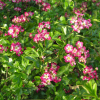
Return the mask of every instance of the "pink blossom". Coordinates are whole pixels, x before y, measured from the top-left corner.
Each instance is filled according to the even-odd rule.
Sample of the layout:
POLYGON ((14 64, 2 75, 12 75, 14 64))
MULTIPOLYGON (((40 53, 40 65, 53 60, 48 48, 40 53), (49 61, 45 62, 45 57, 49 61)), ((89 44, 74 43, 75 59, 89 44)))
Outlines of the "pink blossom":
POLYGON ((64 48, 67 54, 68 53, 72 53, 73 49, 73 46, 69 44, 67 44, 64 48))
POLYGON ((64 56, 65 62, 71 62, 73 60, 73 56, 69 54, 66 55, 68 56, 64 56))
POLYGON ((13 43, 12 42, 10 51, 12 51, 16 52, 16 55, 19 56, 24 52, 20 51, 22 50, 21 45, 18 41, 17 43, 13 43))
POLYGON ((74 56, 77 52, 77 49, 78 48, 74 47, 72 53, 74 56))
POLYGON ((86 61, 85 57, 81 56, 78 58, 80 63, 81 62, 87 63, 86 62, 86 61))
POLYGON ((77 41, 76 45, 78 49, 81 49, 83 46, 83 42, 77 41))

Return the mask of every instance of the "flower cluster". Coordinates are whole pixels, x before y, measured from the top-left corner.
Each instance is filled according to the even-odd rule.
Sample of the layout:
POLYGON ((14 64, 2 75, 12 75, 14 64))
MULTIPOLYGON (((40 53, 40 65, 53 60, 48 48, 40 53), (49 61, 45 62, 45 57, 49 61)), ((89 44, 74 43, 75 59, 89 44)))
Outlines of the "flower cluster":
POLYGON ((65 88, 63 89, 67 95, 69 93, 72 91, 71 89, 67 90, 65 88))
POLYGON ((72 21, 71 19, 70 23, 74 23, 75 24, 71 26, 73 29, 75 31, 79 33, 80 33, 81 29, 87 28, 88 30, 90 26, 91 28, 92 24, 90 22, 92 21, 90 19, 86 20, 83 18, 82 17, 84 14, 79 13, 75 12, 76 15, 77 13, 77 17, 72 17, 72 21))
POLYGON ((34 13, 30 11, 31 12, 26 12, 23 14, 17 17, 15 15, 14 18, 12 20, 13 23, 23 23, 27 21, 29 21, 30 17, 29 19, 29 16, 32 16, 34 13))
POLYGON ((14 10, 16 11, 20 11, 21 13, 21 8, 17 7, 15 7, 14 10))
POLYGON ((57 72, 60 67, 61 66, 59 66, 55 63, 51 63, 51 67, 50 68, 48 72, 48 70, 49 66, 48 65, 45 69, 45 72, 40 78, 42 82, 40 82, 44 85, 50 85, 52 80, 53 81, 56 83, 61 81, 61 79, 60 79, 56 76, 57 72))
POLYGON ((65 51, 67 54, 66 56, 64 56, 65 62, 70 62, 71 66, 76 65, 76 62, 75 62, 75 57, 78 57, 79 60, 79 62, 83 62, 83 63, 86 63, 86 59, 87 59, 87 57, 89 57, 89 50, 86 50, 86 47, 85 46, 83 46, 83 42, 77 41, 77 43, 76 43, 76 47, 74 47, 72 45, 68 44, 64 47, 65 51), (77 48, 76 47, 77 47, 77 48))
POLYGON ((87 2, 82 2, 81 6, 78 10, 78 8, 74 8, 73 10, 74 14, 76 12, 85 13, 87 10, 87 2))
POLYGON ((0 53, 3 53, 3 51, 7 51, 8 47, 6 47, 2 45, 0 45, 0 53))
POLYGON ((97 2, 97 0, 92 0, 93 3, 96 3, 96 6, 100 6, 100 2, 97 2))
POLYGON ((86 66, 86 69, 85 67, 83 73, 85 76, 84 75, 83 80, 88 80, 89 82, 90 79, 94 79, 98 80, 98 78, 97 71, 92 69, 94 68, 90 65, 91 66, 86 66))
POLYGON ((100 2, 96 3, 97 7, 98 6, 100 5, 100 2))
POLYGON ((97 0, 92 0, 93 3, 97 2, 95 1, 97 0))
POLYGON ((0 10, 2 10, 5 5, 6 7, 6 4, 4 2, 0 1, 0 10))
POLYGON ((20 26, 19 26, 12 24, 10 28, 9 26, 8 35, 11 35, 13 39, 14 38, 17 38, 19 33, 19 32, 23 32, 25 30, 20 26))
POLYGON ((20 51, 22 50, 21 45, 18 41, 17 43, 13 43, 12 42, 10 51, 12 51, 16 52, 16 55, 19 56, 24 52, 20 51))
MULTIPOLYGON (((38 34, 35 35, 35 37, 33 38, 34 42, 38 42, 38 41, 50 40, 52 38, 49 36, 49 32, 47 32, 47 29, 50 29, 50 22, 49 21, 48 22, 42 22, 42 23, 39 23, 39 25, 38 25, 38 30, 37 30, 38 34), (46 28, 48 28, 46 29, 46 28)), ((31 35, 32 35, 32 34, 31 35)))
POLYGON ((51 7, 49 3, 43 2, 46 0, 32 0, 36 2, 36 4, 40 5, 41 7, 42 5, 42 10, 44 11, 48 11, 47 10, 51 8, 49 7, 51 7))
POLYGON ((30 2, 32 0, 8 0, 11 1, 14 3, 25 2, 30 2))
POLYGON ((0 35, 4 34, 2 33, 4 32, 0 31, 0 35))
POLYGON ((4 15, 3 18, 6 19, 7 19, 7 16, 4 15))
POLYGON ((37 91, 36 89, 37 94, 40 90, 44 90, 44 86, 45 85, 41 84, 37 86, 37 91))

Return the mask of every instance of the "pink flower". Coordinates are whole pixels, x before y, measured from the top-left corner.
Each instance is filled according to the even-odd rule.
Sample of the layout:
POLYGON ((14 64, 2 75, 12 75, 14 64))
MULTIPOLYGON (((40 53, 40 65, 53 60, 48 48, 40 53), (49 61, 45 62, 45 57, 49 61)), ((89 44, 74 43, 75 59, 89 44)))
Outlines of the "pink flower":
POLYGON ((89 51, 90 50, 88 50, 84 52, 85 58, 88 58, 90 56, 89 51))
POLYGON ((40 78, 42 81, 47 81, 45 80, 51 79, 50 75, 51 74, 47 72, 43 74, 40 78))
POLYGON ((45 22, 44 27, 50 29, 50 22, 45 22))
POLYGON ((26 12, 24 13, 26 17, 30 15, 28 14, 30 13, 26 12))
POLYGON ((71 26, 74 30, 74 31, 78 31, 79 27, 79 26, 76 22, 75 24, 71 26))
POLYGON ((55 78, 57 73, 55 72, 57 71, 52 70, 51 73, 51 80, 53 81, 55 78))
POLYGON ((78 58, 80 63, 81 62, 87 63, 86 62, 86 61, 85 57, 81 56, 78 58))
POLYGON ((83 42, 77 41, 76 45, 78 49, 81 49, 83 46, 83 42))
POLYGON ((78 48, 74 47, 72 53, 74 56, 77 52, 77 49, 78 48))
POLYGON ((39 26, 38 24, 39 29, 43 29, 44 27, 43 23, 39 23, 39 26))
POLYGON ((22 48, 21 47, 20 43, 18 41, 15 45, 14 43, 13 51, 17 52, 21 51, 22 48))
POLYGON ((79 50, 81 53, 82 54, 86 51, 86 47, 85 46, 80 49, 79 50))
POLYGON ((3 45, 3 50, 6 51, 7 51, 8 47, 4 47, 3 45))
MULTIPOLYGON (((85 67, 83 73, 87 75, 88 76, 87 78, 88 82, 90 79, 94 79, 98 80, 98 76, 96 71, 95 69, 94 71, 92 66, 86 66, 86 69, 85 67)), ((84 78, 86 77, 85 75, 84 78)))
POLYGON ((21 31, 22 27, 20 26, 14 25, 12 24, 10 28, 9 26, 8 35, 11 35, 13 39, 14 38, 17 38, 20 31, 21 31))
POLYGON ((88 77, 84 76, 83 79, 84 80, 88 80, 88 77))
POLYGON ((66 55, 68 56, 64 56, 65 62, 71 62, 73 60, 73 56, 69 54, 66 55))
POLYGON ((19 56, 24 52, 20 51, 22 50, 21 46, 19 42, 15 43, 13 43, 12 42, 11 47, 10 51, 12 51, 16 52, 16 55, 19 56))
POLYGON ((15 53, 17 54, 15 55, 19 56, 24 53, 21 51, 15 53))
POLYGON ((0 50, 3 50, 3 45, 0 45, 0 50))
POLYGON ((81 56, 81 52, 79 50, 75 53, 77 54, 74 54, 74 56, 79 57, 81 56))
POLYGON ((50 73, 46 72, 40 77, 40 78, 42 82, 40 82, 44 85, 50 85, 51 83, 50 84, 51 78, 51 77, 50 73))
POLYGON ((31 32, 29 35, 30 39, 31 38, 33 37, 31 32))
POLYGON ((64 48, 67 54, 68 53, 72 53, 73 49, 73 46, 69 44, 67 44, 64 48))
POLYGON ((51 63, 51 67, 50 70, 59 71, 57 70, 61 67, 59 66, 55 63, 51 63))
POLYGON ((52 80, 56 83, 57 83, 61 81, 62 80, 57 78, 59 77, 56 77, 52 80))
POLYGON ((76 15, 77 13, 77 17, 81 16, 81 17, 85 14, 81 14, 80 12, 75 12, 76 15))
POLYGON ((38 93, 40 90, 41 89, 37 87, 36 92, 38 93))
POLYGON ((31 17, 34 13, 35 12, 30 12, 32 11, 28 12, 31 17))
POLYGON ((70 63, 71 67, 72 66, 76 65, 75 59, 73 59, 70 63))
POLYGON ((31 47, 34 49, 35 47, 36 46, 31 47))
POLYGON ((86 74, 88 73, 89 69, 86 65, 86 69, 85 67, 83 73, 86 74))
POLYGON ((17 7, 15 7, 14 10, 16 11, 20 11, 21 13, 21 8, 17 7))
POLYGON ((74 23, 77 22, 77 17, 72 17, 72 21, 71 19, 70 23, 74 23))
POLYGON ((49 35, 49 33, 45 33, 44 36, 45 39, 50 40, 51 38, 49 35))
POLYGON ((14 33, 14 29, 11 27, 9 27, 8 34, 8 35, 12 35, 14 33))

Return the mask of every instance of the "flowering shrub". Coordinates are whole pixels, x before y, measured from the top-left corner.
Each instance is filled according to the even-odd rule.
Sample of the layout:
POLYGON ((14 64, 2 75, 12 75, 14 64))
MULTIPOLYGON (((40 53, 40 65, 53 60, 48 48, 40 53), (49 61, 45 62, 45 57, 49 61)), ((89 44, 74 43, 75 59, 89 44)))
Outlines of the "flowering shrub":
POLYGON ((100 100, 100 90, 99 92, 100 76, 100 30, 99 26, 100 18, 100 7, 99 9, 100 1, 98 0, 83 0, 85 1, 79 0, 0 0, 0 80, 1 78, 0 87, 0 100, 29 100, 36 99, 59 100, 100 100))
POLYGON ((82 16, 85 14, 76 13, 75 11, 75 14, 77 14, 77 17, 73 18, 72 16, 72 21, 71 19, 70 23, 74 23, 75 24, 71 26, 74 30, 75 31, 79 33, 80 33, 80 30, 86 28, 90 29, 88 28, 92 26, 91 22, 90 24, 90 19, 86 20, 82 18, 82 16), (80 15, 81 17, 79 17, 80 15))
POLYGON ((43 23, 39 23, 38 28, 37 32, 38 30, 38 34, 36 34, 34 38, 33 37, 34 42, 43 41, 47 40, 45 39, 49 40, 52 38, 49 36, 49 32, 48 31, 47 33, 47 29, 51 29, 50 28, 50 22, 41 22, 43 23), (47 28, 46 30, 45 28, 46 28, 47 28))
MULTIPOLYGON (((35 13, 31 12, 25 12, 24 14, 26 15, 17 16, 19 17, 14 16, 14 18, 12 20, 13 23, 23 23, 27 21, 29 21, 28 15, 29 16, 31 16, 35 13)), ((15 8, 14 7, 14 9, 15 9, 15 8)), ((17 10, 18 12, 18 9, 17 10)))
POLYGON ((86 69, 85 67, 83 72, 86 76, 87 73, 89 77, 85 76, 84 75, 83 80, 88 80, 96 78, 96 80, 98 80, 98 76, 96 70, 93 70, 92 66, 86 66, 86 69))
POLYGON ((0 10, 2 10, 5 5, 6 7, 6 4, 4 2, 0 1, 0 10))
POLYGON ((17 38, 20 31, 23 32, 25 30, 20 27, 22 26, 19 26, 15 25, 14 27, 13 23, 10 28, 9 26, 8 35, 12 35, 12 38, 17 38))
POLYGON ((78 57, 79 61, 80 62, 84 62, 85 65, 87 57, 89 57, 89 53, 88 52, 90 51, 86 50, 86 47, 83 47, 83 42, 77 41, 76 45, 77 47, 78 48, 74 47, 73 49, 73 46, 69 44, 67 44, 64 48, 66 52, 66 53, 70 53, 66 55, 68 56, 64 56, 65 62, 70 62, 71 66, 76 65, 75 58, 76 57, 78 57))

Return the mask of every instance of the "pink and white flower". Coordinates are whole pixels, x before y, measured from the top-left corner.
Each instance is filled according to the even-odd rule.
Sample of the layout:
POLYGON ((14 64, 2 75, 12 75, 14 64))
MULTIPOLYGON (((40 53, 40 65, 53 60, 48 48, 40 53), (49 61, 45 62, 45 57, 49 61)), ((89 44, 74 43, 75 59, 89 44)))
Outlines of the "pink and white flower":
POLYGON ((64 56, 65 62, 71 62, 73 60, 73 56, 69 54, 66 56, 64 56))
POLYGON ((73 49, 73 46, 69 44, 67 44, 64 48, 67 54, 68 53, 72 53, 73 49))

